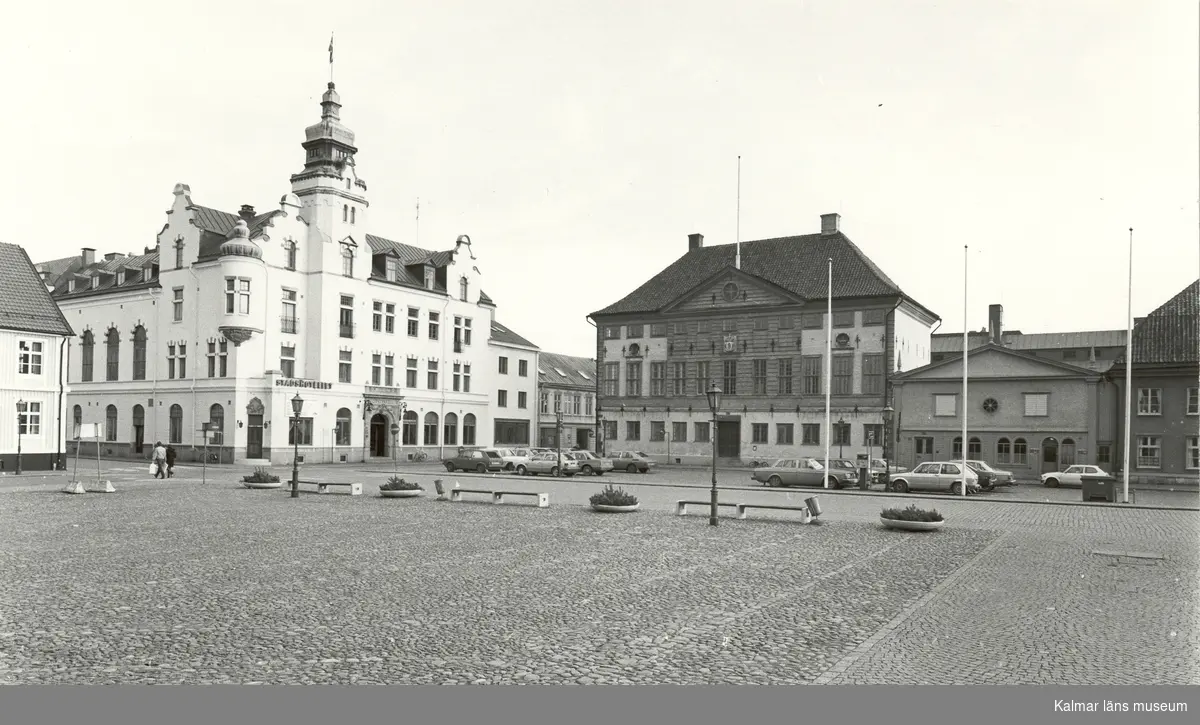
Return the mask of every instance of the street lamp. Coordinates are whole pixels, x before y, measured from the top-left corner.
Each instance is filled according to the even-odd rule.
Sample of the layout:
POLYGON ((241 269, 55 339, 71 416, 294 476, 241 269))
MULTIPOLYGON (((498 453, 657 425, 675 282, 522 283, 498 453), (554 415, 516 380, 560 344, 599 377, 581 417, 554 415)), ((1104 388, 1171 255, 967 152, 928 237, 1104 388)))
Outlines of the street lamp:
POLYGON ((843 450, 844 444, 844 430, 845 422, 843 418, 839 418, 838 425, 839 458, 844 458, 843 450))
POLYGON ((298 392, 291 400, 291 404, 294 415, 291 422, 294 449, 291 498, 295 498, 299 497, 298 460, 298 449, 300 417, 304 401, 298 392))
POLYGON ((711 433, 712 449, 712 469, 710 514, 709 525, 718 526, 718 498, 716 465, 717 467, 717 428, 718 422, 717 418, 722 392, 713 382, 706 393, 712 417, 712 429, 711 433))
POLYGON ((605 418, 602 412, 598 416, 598 429, 596 435, 597 451, 597 455, 601 457, 605 456, 606 445, 605 424, 605 418))
POLYGON ((394 474, 398 474, 398 436, 401 429, 398 423, 393 422, 390 427, 390 431, 393 437, 393 448, 394 470, 394 474))
POLYGON ((562 475, 562 443, 563 421, 563 415, 561 403, 556 403, 555 409, 556 425, 557 468, 559 475, 562 475))
POLYGON ((16 475, 22 474, 22 436, 24 432, 24 428, 27 417, 25 413, 26 402, 22 399, 17 401, 16 405, 17 413, 17 435, 18 441, 16 467, 16 475))
POLYGON ((891 428, 892 417, 895 411, 889 404, 882 409, 883 425, 883 440, 881 441, 882 453, 885 463, 885 471, 880 475, 886 487, 890 486, 890 445, 892 437, 891 428))

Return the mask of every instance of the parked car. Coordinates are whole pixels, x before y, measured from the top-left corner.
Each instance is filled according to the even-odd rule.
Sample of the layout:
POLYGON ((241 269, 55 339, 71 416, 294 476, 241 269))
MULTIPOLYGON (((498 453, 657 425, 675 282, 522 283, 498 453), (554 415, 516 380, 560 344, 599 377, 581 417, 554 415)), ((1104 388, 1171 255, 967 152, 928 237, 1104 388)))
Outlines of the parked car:
MULTIPOLYGON (((614 469, 614 463, 612 459, 599 457, 590 451, 584 450, 580 450, 570 452, 570 457, 579 463, 580 472, 585 475, 601 475, 614 469)), ((564 452, 564 456, 569 455, 564 452)))
POLYGON ((565 452, 562 456, 561 465, 557 453, 536 453, 532 455, 527 463, 520 466, 517 470, 521 475, 544 475, 572 477, 579 472, 579 463, 565 452))
MULTIPOLYGON (((945 491, 961 495, 963 476, 961 461, 957 463, 951 462, 922 462, 911 471, 895 474, 890 481, 891 490, 904 493, 910 490, 922 490, 945 491)), ((968 468, 966 476, 968 494, 979 492, 978 476, 968 468)))
POLYGON ((879 458, 873 458, 870 462, 870 467, 869 469, 872 482, 877 483, 881 480, 882 474, 886 471, 893 477, 900 473, 908 472, 909 469, 895 463, 889 463, 883 459, 879 458))
POLYGON ((472 449, 460 449, 454 457, 445 460, 444 465, 449 473, 458 470, 482 472, 503 470, 504 463, 500 456, 494 450, 472 449))
POLYGON ((765 467, 756 468, 749 478, 773 487, 790 486, 815 486, 824 487, 827 479, 831 488, 855 485, 857 478, 856 472, 843 469, 826 470, 821 462, 812 458, 799 458, 797 459, 780 459, 765 467))
POLYGON ((985 491, 991 491, 995 488, 998 477, 995 473, 985 470, 976 466, 972 461, 968 460, 967 467, 978 476, 979 484, 980 488, 985 491))
POLYGON ((515 471, 519 465, 523 465, 528 463, 529 457, 527 453, 519 453, 518 449, 504 448, 496 448, 492 449, 483 449, 487 452, 495 452, 503 462, 503 470, 508 471, 515 471))
POLYGON ((1049 487, 1069 486, 1082 487, 1082 475, 1106 476, 1110 475, 1098 466, 1092 465, 1073 465, 1060 472, 1048 472, 1041 475, 1041 480, 1044 486, 1049 487))
POLYGON ((858 468, 855 461, 848 459, 830 459, 829 466, 831 470, 840 473, 844 472, 849 473, 853 476, 854 481, 857 485, 859 474, 858 468))
POLYGON ((976 469, 980 469, 996 475, 995 485, 1016 486, 1015 478, 1013 472, 997 469, 991 466, 986 461, 978 460, 968 460, 967 464, 976 469))
POLYGON ((612 457, 614 465, 614 470, 622 470, 632 473, 646 473, 655 466, 655 462, 651 460, 643 453, 632 451, 613 452, 612 457))

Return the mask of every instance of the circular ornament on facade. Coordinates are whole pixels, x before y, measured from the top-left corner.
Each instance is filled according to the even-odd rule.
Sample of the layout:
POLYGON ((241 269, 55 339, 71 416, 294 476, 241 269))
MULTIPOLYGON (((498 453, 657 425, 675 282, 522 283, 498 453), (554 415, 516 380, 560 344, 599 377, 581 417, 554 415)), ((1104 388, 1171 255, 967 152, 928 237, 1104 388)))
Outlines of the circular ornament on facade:
POLYGON ((983 401, 982 406, 985 412, 994 413, 998 408, 998 402, 993 398, 988 398, 983 401))
POLYGON ((731 281, 725 284, 722 291, 723 299, 728 302, 736 300, 739 291, 737 283, 731 281))

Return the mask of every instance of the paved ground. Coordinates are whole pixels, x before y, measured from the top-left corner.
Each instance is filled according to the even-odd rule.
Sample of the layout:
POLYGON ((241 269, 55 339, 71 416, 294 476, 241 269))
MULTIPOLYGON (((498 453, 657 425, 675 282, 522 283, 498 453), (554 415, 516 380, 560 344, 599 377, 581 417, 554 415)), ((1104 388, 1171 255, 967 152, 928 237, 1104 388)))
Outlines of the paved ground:
MULTIPOLYGON (((4 481, 0 497, 0 683, 659 683, 1200 684, 1200 583, 1196 582, 1199 513, 1098 506, 1035 505, 998 501, 920 500, 947 515, 947 528, 935 534, 899 534, 877 526, 879 508, 918 500, 911 496, 760 489, 721 492, 724 500, 785 502, 820 494, 826 524, 804 527, 786 513, 708 527, 704 512, 677 518, 670 509, 675 498, 705 498, 705 491, 668 485, 667 474, 564 480, 487 478, 496 488, 548 490, 552 507, 378 499, 374 488, 387 474, 342 468, 328 478, 364 481, 363 497, 252 491, 237 486, 232 469, 210 470, 207 486, 191 468, 169 483, 147 478, 139 465, 115 464, 106 471, 119 493, 70 496, 56 492, 62 479, 4 481), (639 495, 644 510, 628 515, 595 515, 582 504, 612 478, 639 495), (1139 560, 1092 554, 1097 550, 1151 553, 1165 558, 1139 560)), ((464 486, 484 483, 477 476, 457 475, 464 486)), ((429 484, 433 476, 405 473, 429 484)))

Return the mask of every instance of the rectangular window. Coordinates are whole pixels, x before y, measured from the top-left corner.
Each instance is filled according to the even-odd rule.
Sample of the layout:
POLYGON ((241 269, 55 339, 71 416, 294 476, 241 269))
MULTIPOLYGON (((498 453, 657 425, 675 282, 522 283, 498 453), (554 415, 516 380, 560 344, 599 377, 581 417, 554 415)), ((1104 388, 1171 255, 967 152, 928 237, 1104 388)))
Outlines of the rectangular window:
POLYGON ((880 424, 864 424, 863 429, 864 435, 863 440, 866 445, 876 447, 880 447, 883 439, 883 426, 880 424))
POLYGON ((175 269, 182 269, 184 262, 184 244, 181 238, 175 245, 175 269))
POLYGON ((1062 354, 1063 360, 1072 360, 1077 358, 1077 351, 1073 349, 1065 349, 1062 354))
POLYGON ((348 383, 352 382, 352 351, 342 349, 339 353, 339 382, 344 383, 348 383))
POLYGON ((208 352, 207 357, 208 377, 212 378, 216 376, 216 342, 207 342, 207 348, 208 352))
POLYGON ((567 412, 562 409, 562 392, 557 391, 554 393, 553 404, 554 413, 567 412))
POLYGON ((382 377, 382 355, 377 353, 372 353, 372 370, 371 375, 372 385, 381 385, 382 377))
POLYGON ((1186 439, 1186 458, 1185 462, 1187 470, 1196 470, 1200 469, 1200 437, 1196 436, 1191 436, 1186 439))
POLYGON ((824 326, 824 313, 809 313, 801 316, 801 324, 803 329, 822 329, 824 326))
POLYGON ((1137 398, 1137 409, 1138 415, 1161 415, 1162 394, 1162 390, 1158 388, 1139 388, 1137 398))
POLYGON ((1137 436, 1137 468, 1149 468, 1156 469, 1161 468, 1161 438, 1157 436, 1137 436))
POLYGON ((778 395, 793 395, 793 363, 791 359, 780 359, 777 361, 778 373, 778 395))
POLYGON ((590 416, 594 415, 594 398, 592 394, 588 394, 585 399, 585 415, 590 416))
POLYGON ((824 388, 822 378, 822 374, 823 362, 820 356, 804 356, 802 360, 803 395, 818 395, 822 393, 824 388))
POLYGON ((841 424, 835 423, 832 425, 833 435, 832 445, 839 446, 848 446, 852 445, 851 440, 851 424, 847 423, 841 424))
POLYGON ((768 443, 769 425, 765 423, 754 423, 751 425, 752 443, 755 444, 764 444, 768 443))
POLYGON ((604 384, 603 395, 616 397, 619 393, 619 363, 605 363, 604 368, 604 384))
POLYGON ((1034 417, 1041 417, 1048 416, 1048 400, 1049 394, 1045 393, 1024 393, 1025 407, 1025 416, 1034 417))
POLYGON ((855 312, 851 311, 840 311, 833 313, 833 327, 837 328, 854 327, 855 323, 855 312))
POLYGON ((672 436, 672 441, 679 442, 686 442, 687 438, 687 422, 673 422, 671 434, 672 436))
POLYGON ((521 377, 528 377, 528 360, 522 360, 524 359, 518 361, 518 375, 521 377))
POLYGON ((627 331, 626 336, 630 339, 637 339, 643 337, 643 324, 632 324, 627 326, 627 331))
MULTIPOLYGON (((168 347, 168 379, 175 379, 176 367, 176 346, 171 343, 168 347)), ((86 376, 84 380, 88 379, 86 376)))
POLYGON ((353 311, 354 300, 353 296, 347 295, 340 295, 339 322, 339 337, 351 339, 354 337, 354 309, 353 311))
POLYGON ((463 381, 463 392, 471 392, 471 364, 464 364, 463 368, 464 372, 463 381))
POLYGON ((311 417, 295 419, 294 425, 290 419, 289 424, 288 445, 312 446, 313 436, 313 419, 311 417))
POLYGON ((573 394, 571 402, 571 414, 577 416, 582 414, 582 396, 579 394, 573 394))
POLYGON ((1187 415, 1200 415, 1200 388, 1196 387, 1188 388, 1187 395, 1187 415))
POLYGON ((393 387, 395 378, 394 373, 394 356, 390 354, 384 355, 384 371, 385 375, 384 380, 384 384, 389 387, 393 387))
POLYGON ((285 264, 285 268, 292 271, 296 270, 297 260, 297 243, 293 241, 285 243, 286 255, 285 264))
POLYGON ((882 394, 884 390, 884 354, 863 354, 862 359, 862 394, 882 394))
POLYGON ((665 421, 650 421, 650 442, 661 442, 665 440, 665 421))
POLYGON ((703 443, 711 442, 710 435, 710 422, 696 422, 694 425, 694 442, 703 443))
POLYGON ((427 366, 427 388, 430 390, 438 390, 438 378, 439 362, 435 360, 429 360, 427 366))
POLYGON ((642 366, 640 362, 627 362, 626 379, 626 396, 641 396, 641 381, 642 366))
POLYGON ((756 331, 764 331, 768 330, 768 322, 767 318, 763 317, 756 317, 753 321, 753 329, 756 331))
POLYGON ((753 390, 755 395, 767 395, 767 360, 763 359, 752 360, 753 378, 753 390))
POLYGON ((604 432, 605 440, 610 441, 614 441, 618 439, 618 423, 614 420, 603 421, 604 427, 604 432))
POLYGON ((794 424, 788 423, 781 423, 776 425, 777 431, 777 444, 782 445, 792 445, 794 442, 794 424))
POLYGON ((540 413, 544 414, 548 414, 550 412, 549 407, 549 394, 543 390, 540 395, 540 413))
POLYGON ((710 361, 698 361, 696 365, 697 373, 696 379, 697 395, 705 395, 711 383, 710 368, 710 361))
POLYGON ((820 424, 805 423, 801 425, 802 441, 802 445, 820 445, 821 440, 820 435, 820 424))
POLYGON ((222 339, 218 344, 218 377, 225 378, 228 374, 228 342, 222 339))
POLYGON ((384 317, 385 323, 384 328, 384 332, 388 334, 394 334, 395 330, 395 304, 391 303, 387 303, 385 306, 385 312, 384 317))
POLYGON ((709 320, 699 320, 696 324, 696 332, 699 334, 705 334, 709 332, 710 324, 709 320))
POLYGON ((344 245, 342 253, 342 272, 345 277, 353 277, 354 261, 354 252, 348 245, 344 245))
POLYGON ((250 280, 246 278, 226 277, 225 305, 227 314, 232 314, 236 312, 240 314, 248 314, 250 298, 250 280))
POLYGON ((178 377, 182 378, 186 377, 186 355, 187 345, 182 343, 178 345, 178 354, 177 358, 178 362, 178 377))
POLYGON ((667 327, 666 323, 652 323, 650 326, 650 337, 665 337, 667 334, 667 327))
POLYGON ((672 375, 671 380, 671 394, 675 396, 682 396, 686 395, 686 364, 683 362, 673 362, 671 371, 672 375))
POLYGON ((406 387, 411 388, 416 388, 418 381, 418 358, 409 356, 407 359, 406 364, 406 387))
MULTIPOLYGON (((923 455, 933 455, 933 437, 914 437, 915 452, 918 456, 923 455)), ((1007 462, 1008 452, 1004 454, 1006 460, 1000 461, 998 456, 998 462, 1007 462)))
POLYGON ((282 294, 281 332, 291 334, 297 333, 297 291, 284 288, 282 294))
POLYGON ((452 390, 456 392, 461 391, 461 363, 455 362, 452 366, 452 390))
POLYGON ((498 358, 499 364, 499 374, 508 374, 508 357, 502 356, 498 358))
POLYGON ((173 321, 180 322, 183 320, 184 287, 178 287, 173 289, 173 321))
POLYGON ((18 362, 18 374, 35 375, 42 375, 43 349, 43 342, 20 340, 18 345, 19 349, 18 362))
POLYGON ((722 322, 722 330, 725 332, 736 332, 738 328, 737 325, 737 321, 733 319, 724 319, 722 322))
POLYGON ((620 339, 620 326, 606 326, 604 329, 604 339, 620 339))
POLYGON ((853 355, 837 355, 832 358, 832 395, 853 395, 853 374, 854 360, 853 355))
POLYGON ((778 326, 780 330, 789 330, 794 328, 794 315, 781 315, 778 320, 778 326))
POLYGON ((1025 465, 1027 461, 1027 457, 1028 451, 1027 444, 1024 439, 1016 439, 1012 445, 1012 463, 1016 465, 1025 465))
POLYGON ((41 413, 41 403, 37 402, 19 401, 16 405, 18 416, 18 427, 20 435, 40 435, 41 413))
POLYGON ((723 375, 722 378, 724 395, 737 395, 737 360, 722 360, 723 375))
POLYGON ((383 303, 379 301, 373 302, 372 327, 373 331, 378 332, 382 332, 383 328, 383 303))
POLYGON ((661 396, 665 395, 665 373, 666 363, 662 362, 650 362, 650 396, 661 396))
POLYGON ((429 319, 428 328, 429 333, 428 338, 431 340, 439 340, 440 314, 432 311, 428 315, 429 319))
POLYGON ((1106 468, 1111 462, 1111 445, 1105 444, 1097 445, 1096 464, 1106 468))
POLYGON ((420 312, 418 308, 410 307, 408 308, 407 331, 407 335, 411 337, 419 337, 419 330, 420 312))
POLYGON ((295 378, 295 345, 281 345, 281 357, 280 364, 281 374, 287 378, 295 378))
POLYGON ((886 310, 880 309, 870 309, 861 311, 862 321, 861 323, 863 327, 876 326, 881 326, 885 324, 886 316, 886 310))
POLYGON ((517 405, 518 409, 527 409, 527 392, 523 391, 518 391, 518 401, 517 405))
POLYGON ((385 260, 385 277, 387 281, 394 282, 398 281, 400 263, 399 265, 399 258, 388 256, 385 260))
POLYGON ((626 421, 626 434, 625 439, 628 441, 641 441, 640 425, 640 421, 626 421))
POLYGON ((498 407, 506 408, 508 403, 508 391, 502 389, 498 391, 498 397, 497 401, 498 407))
POLYGON ((463 344, 468 346, 471 345, 472 339, 472 318, 464 318, 463 339, 463 344))

